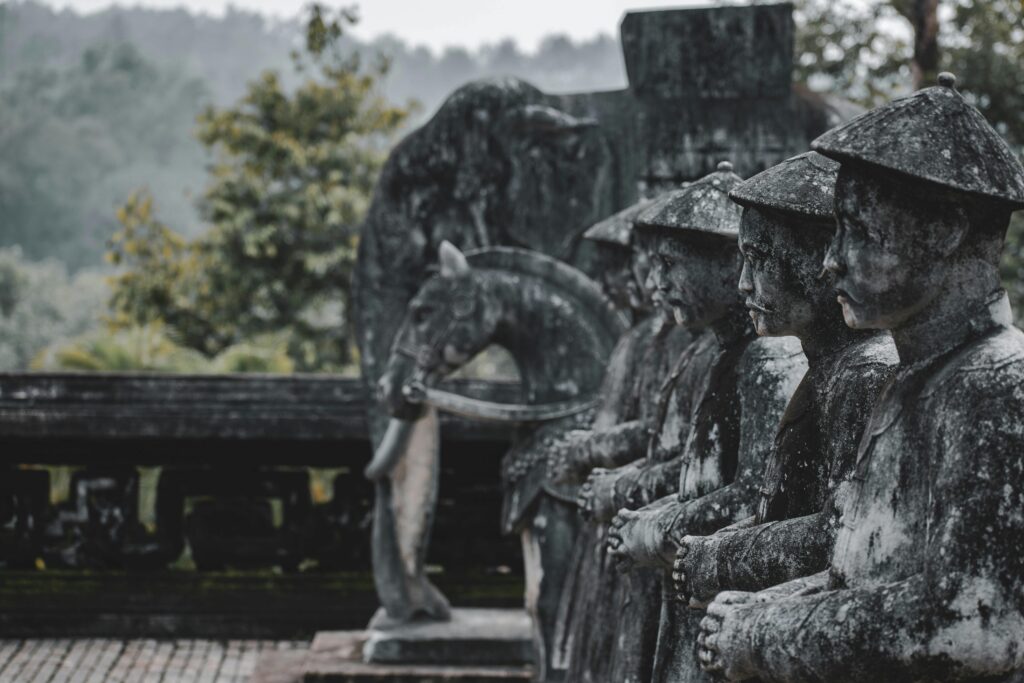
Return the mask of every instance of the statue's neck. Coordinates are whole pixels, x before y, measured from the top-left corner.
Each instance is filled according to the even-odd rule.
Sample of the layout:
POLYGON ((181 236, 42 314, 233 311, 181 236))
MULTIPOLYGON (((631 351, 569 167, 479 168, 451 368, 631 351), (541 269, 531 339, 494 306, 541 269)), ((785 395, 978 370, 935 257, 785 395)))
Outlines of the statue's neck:
POLYGON ((912 364, 942 355, 959 347, 997 326, 1012 324, 1012 319, 1006 294, 999 287, 997 279, 982 275, 957 283, 957 287, 943 287, 930 304, 891 332, 902 364, 912 364))
POLYGON ((842 317, 841 309, 832 302, 834 310, 834 315, 830 314, 827 318, 816 322, 807 329, 795 335, 800 342, 809 367, 814 368, 821 365, 851 344, 877 334, 875 330, 855 330, 848 327, 842 317))

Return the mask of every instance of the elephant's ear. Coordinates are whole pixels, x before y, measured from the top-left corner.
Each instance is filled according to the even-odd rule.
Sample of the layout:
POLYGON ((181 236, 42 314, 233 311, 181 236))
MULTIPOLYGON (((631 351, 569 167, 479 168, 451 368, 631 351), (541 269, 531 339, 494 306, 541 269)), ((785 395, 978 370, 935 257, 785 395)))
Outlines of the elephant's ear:
POLYGON ((528 132, 551 134, 566 133, 592 127, 597 125, 597 121, 590 118, 579 118, 549 106, 532 104, 523 106, 514 112, 513 116, 519 127, 528 132))
POLYGON ((446 240, 440 244, 439 251, 440 272, 442 277, 453 278, 461 274, 468 273, 471 268, 464 254, 453 244, 446 240))

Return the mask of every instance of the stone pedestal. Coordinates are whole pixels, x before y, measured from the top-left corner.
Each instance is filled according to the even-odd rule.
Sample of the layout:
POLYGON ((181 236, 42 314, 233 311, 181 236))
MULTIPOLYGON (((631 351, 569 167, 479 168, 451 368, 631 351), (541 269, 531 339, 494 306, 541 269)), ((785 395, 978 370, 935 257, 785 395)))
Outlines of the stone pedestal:
POLYGON ((381 629, 382 618, 375 617, 367 631, 318 632, 308 650, 272 653, 262 657, 252 678, 252 683, 295 683, 306 682, 359 683, 461 683, 528 682, 532 677, 532 649, 530 620, 523 610, 479 609, 455 609, 449 622, 419 622, 381 629))
MULTIPOLYGON (((532 658, 531 624, 528 615, 522 610, 493 609, 454 609, 449 622, 422 621, 394 626, 386 623, 382 609, 373 619, 363 651, 363 660, 369 663, 464 665, 521 665, 530 663, 532 658)), ((318 638, 328 638, 331 634, 318 634, 318 638)))

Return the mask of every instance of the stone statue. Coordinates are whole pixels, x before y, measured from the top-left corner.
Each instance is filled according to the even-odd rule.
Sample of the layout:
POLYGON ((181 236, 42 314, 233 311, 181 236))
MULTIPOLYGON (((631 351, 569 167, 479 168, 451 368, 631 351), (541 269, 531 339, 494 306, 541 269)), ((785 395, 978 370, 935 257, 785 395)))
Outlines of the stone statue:
MULTIPOLYGON (((609 364, 602 393, 602 407, 589 430, 570 432, 549 455, 549 469, 555 479, 580 483, 594 467, 613 468, 644 457, 654 416, 658 388, 669 369, 669 364, 691 340, 691 334, 666 315, 663 308, 658 308, 620 340, 609 364)), ((610 638, 615 608, 607 598, 613 590, 605 559, 605 524, 587 520, 582 526, 561 598, 556 630, 557 664, 570 666, 566 679, 573 681, 589 680, 591 670, 605 675, 612 645, 610 638)), ((647 255, 634 238, 633 221, 652 202, 644 200, 593 226, 584 236, 620 253, 633 265, 624 272, 630 275, 631 309, 648 312, 655 300, 654 292, 643 290, 643 283, 649 282, 647 255)))
MULTIPOLYGON (((715 335, 695 324, 691 329, 684 321, 673 329, 685 332, 689 342, 666 353, 664 367, 648 367, 650 386, 643 394, 650 424, 642 460, 619 468, 595 470, 581 490, 578 503, 589 524, 601 531, 600 538, 606 538, 608 522, 620 508, 636 509, 677 489, 680 469, 679 450, 689 431, 692 401, 706 381, 707 374, 719 348, 715 335)), ((571 624, 573 641, 569 664, 569 680, 582 682, 621 681, 646 681, 650 677, 661 602, 662 572, 654 570, 640 570, 625 574, 619 571, 607 556, 607 545, 594 551, 591 565, 599 573, 590 580, 589 606, 580 610, 580 617, 571 624)), ((653 258, 661 237, 661 225, 646 225, 641 217, 660 216, 660 207, 670 202, 679 202, 682 189, 657 199, 654 206, 638 215, 636 237, 640 249, 653 258)), ((654 264, 646 284, 667 314, 676 319, 663 296, 665 288, 654 264)), ((723 218, 712 214, 705 217, 710 222, 723 218)))
MULTIPOLYGON (((381 377, 407 305, 429 275, 442 241, 448 241, 464 251, 488 247, 511 246, 537 250, 595 274, 603 269, 593 246, 580 239, 584 230, 617 209, 608 142, 593 118, 573 116, 555 105, 552 98, 522 80, 507 78, 468 83, 451 94, 428 122, 398 143, 385 163, 362 229, 353 293, 363 379, 372 388, 381 377)), ((378 441, 383 422, 374 420, 378 441)))
POLYGON ((1024 679, 1024 446, 1024 334, 1011 325, 1011 312, 998 277, 999 257, 1011 211, 1024 206, 1024 168, 983 116, 955 90, 955 77, 942 73, 939 84, 877 108, 815 140, 813 149, 841 162, 836 188, 837 233, 826 256, 846 323, 856 329, 891 329, 901 364, 875 406, 861 442, 854 476, 836 495, 843 512, 829 568, 794 596, 774 599, 759 593, 725 592, 710 605, 698 639, 705 669, 732 680, 821 681, 1018 681, 1024 679))
POLYGON ((704 604, 722 590, 759 590, 826 569, 838 523, 832 498, 836 489, 852 472, 860 436, 877 396, 898 358, 888 332, 847 328, 830 280, 820 268, 834 232, 833 199, 838 163, 811 151, 790 159, 738 185, 729 196, 744 207, 738 245, 745 261, 738 285, 759 336, 793 335, 800 340, 809 368, 786 408, 766 471, 753 526, 707 537, 686 536, 681 540, 673 575, 677 597, 686 604, 692 597, 704 604))
MULTIPOLYGON (((678 200, 658 207, 658 217, 645 219, 648 225, 660 225, 665 234, 659 241, 654 260, 656 277, 661 279, 665 298, 679 320, 711 328, 719 344, 705 383, 696 397, 688 435, 682 446, 678 491, 636 511, 622 509, 611 523, 609 550, 622 566, 640 565, 670 570, 679 539, 687 534, 712 532, 753 515, 764 467, 771 449, 771 439, 786 404, 807 365, 797 344, 788 338, 756 338, 747 313, 735 290, 742 262, 736 245, 741 209, 728 199, 728 193, 742 181, 725 163, 719 171, 683 189, 678 200)), ((684 681, 702 678, 693 647, 698 620, 673 601, 662 601, 652 681, 684 681)))
POLYGON ((491 248, 465 254, 445 242, 440 249, 441 272, 427 280, 410 303, 378 388, 393 418, 367 471, 378 487, 373 540, 374 579, 388 619, 403 622, 414 617, 443 618, 447 604, 422 572, 438 478, 436 407, 474 417, 524 423, 504 464, 506 485, 502 529, 521 534, 527 585, 526 598, 537 632, 539 679, 547 681, 558 600, 577 530, 573 487, 556 485, 547 475, 547 457, 552 442, 567 430, 589 425, 606 364, 616 341, 626 331, 626 323, 597 285, 572 267, 537 252, 508 248, 491 248), (521 407, 486 404, 437 390, 434 385, 492 343, 507 349, 519 370, 523 394, 521 407))

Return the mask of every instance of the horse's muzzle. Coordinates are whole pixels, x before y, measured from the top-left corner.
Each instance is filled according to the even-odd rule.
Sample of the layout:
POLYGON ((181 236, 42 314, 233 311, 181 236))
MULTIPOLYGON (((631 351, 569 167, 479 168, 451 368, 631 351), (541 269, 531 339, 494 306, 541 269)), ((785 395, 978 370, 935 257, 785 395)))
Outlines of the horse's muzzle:
POLYGON ((379 380, 376 387, 378 404, 384 407, 390 416, 402 419, 414 419, 420 416, 423 408, 421 404, 412 403, 408 400, 403 389, 405 382, 400 380, 390 372, 386 372, 379 380))

